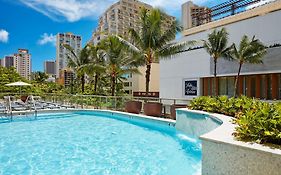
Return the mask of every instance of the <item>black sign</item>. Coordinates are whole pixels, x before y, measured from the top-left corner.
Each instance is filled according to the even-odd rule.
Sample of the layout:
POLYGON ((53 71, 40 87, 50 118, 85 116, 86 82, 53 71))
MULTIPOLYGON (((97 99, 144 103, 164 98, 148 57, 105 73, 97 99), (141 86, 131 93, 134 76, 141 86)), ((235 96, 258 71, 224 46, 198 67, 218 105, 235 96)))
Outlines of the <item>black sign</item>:
POLYGON ((184 80, 185 90, 184 92, 186 96, 197 96, 197 80, 186 80, 185 82, 184 80))

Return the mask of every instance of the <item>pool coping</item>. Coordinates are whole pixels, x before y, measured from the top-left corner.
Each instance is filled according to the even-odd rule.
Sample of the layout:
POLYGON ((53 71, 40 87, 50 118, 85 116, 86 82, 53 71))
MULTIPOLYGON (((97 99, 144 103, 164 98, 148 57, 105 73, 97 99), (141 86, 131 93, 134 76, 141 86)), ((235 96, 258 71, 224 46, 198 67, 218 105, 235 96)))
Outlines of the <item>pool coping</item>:
POLYGON ((205 115, 207 115, 212 118, 222 122, 220 126, 209 132, 200 136, 199 138, 204 141, 204 140, 213 142, 217 143, 221 143, 231 145, 238 147, 242 147, 242 148, 260 151, 265 152, 271 154, 276 154, 281 156, 281 147, 279 148, 274 148, 275 145, 271 146, 267 145, 264 145, 252 142, 246 142, 238 140, 233 136, 233 133, 235 133, 235 129, 238 125, 233 123, 233 117, 228 116, 220 114, 213 113, 209 113, 204 111, 192 110, 185 108, 179 108, 177 110, 200 114, 205 115))
MULTIPOLYGON (((105 112, 120 114, 127 116, 128 117, 136 117, 142 119, 158 122, 164 123, 170 125, 175 126, 176 122, 175 120, 163 118, 156 117, 143 115, 144 114, 136 114, 119 111, 116 111, 104 109, 84 109, 77 108, 73 109, 50 109, 38 110, 37 113, 38 114, 50 113, 65 112, 85 111, 105 112)), ((33 114, 36 112, 33 110, 31 111, 13 111, 12 115, 29 114, 33 114)), ((6 115, 10 115, 9 113, 6 115)))

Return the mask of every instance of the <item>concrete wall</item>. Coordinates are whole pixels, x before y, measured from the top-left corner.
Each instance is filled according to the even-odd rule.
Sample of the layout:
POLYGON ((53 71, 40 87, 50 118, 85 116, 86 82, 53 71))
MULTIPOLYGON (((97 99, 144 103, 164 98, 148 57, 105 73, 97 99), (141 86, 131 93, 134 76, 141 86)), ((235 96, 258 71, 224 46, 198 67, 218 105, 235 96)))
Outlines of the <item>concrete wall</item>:
POLYGON ((202 140, 202 153, 203 157, 202 162, 202 175, 280 175, 281 171, 281 155, 254 149, 250 149, 246 147, 242 147, 235 145, 210 141, 206 140, 202 140))
MULTIPOLYGON (((160 97, 165 98, 193 98, 191 97, 187 97, 183 95, 183 79, 197 79, 201 77, 208 77, 212 76, 213 67, 209 56, 203 48, 198 50, 190 51, 174 56, 174 58, 170 60, 160 60, 160 97)), ((267 45, 271 45, 275 43, 281 43, 281 23, 279 22, 281 18, 281 10, 269 13, 263 15, 232 23, 220 27, 225 27, 229 33, 229 46, 234 42, 238 44, 244 34, 250 37, 254 35, 264 43, 267 45)), ((265 64, 256 67, 252 66, 246 66, 242 69, 244 73, 253 73, 260 72, 277 71, 281 70, 280 48, 276 48, 274 49, 269 49, 269 54, 267 57, 271 59, 266 59, 265 64)), ((226 65, 224 60, 220 60, 218 68, 220 74, 228 74, 236 72, 236 64, 230 63, 226 65)), ((214 29, 211 29, 180 38, 179 41, 198 40, 207 39, 208 34, 214 29)), ((198 95, 200 95, 201 91, 198 95)))

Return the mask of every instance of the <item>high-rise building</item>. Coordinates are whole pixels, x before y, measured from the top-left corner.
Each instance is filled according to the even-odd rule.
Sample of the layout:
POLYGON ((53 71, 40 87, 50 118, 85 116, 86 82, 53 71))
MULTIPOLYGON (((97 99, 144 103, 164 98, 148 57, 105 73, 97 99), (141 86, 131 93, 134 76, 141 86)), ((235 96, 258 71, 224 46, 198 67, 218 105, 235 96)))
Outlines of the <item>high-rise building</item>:
POLYGON ((201 7, 194 4, 193 3, 192 1, 188 1, 182 5, 182 22, 184 30, 194 27, 211 22, 211 9, 206 7, 201 7))
POLYGON ((65 85, 63 86, 67 87, 69 86, 72 85, 74 78, 75 75, 74 74, 73 70, 72 70, 68 68, 60 70, 59 76, 57 80, 59 81, 57 82, 61 85, 65 85))
POLYGON ((16 71, 23 77, 27 79, 30 79, 31 71, 31 55, 30 55, 28 50, 26 49, 18 49, 18 53, 16 53, 12 55, 6 56, 1 60, 1 66, 8 68, 13 67, 15 67, 16 71))
POLYGON ((10 56, 5 56, 1 61, 1 65, 4 67, 8 68, 11 67, 15 67, 15 60, 14 55, 8 55, 10 56))
MULTIPOLYGON (((30 55, 28 50, 26 49, 18 49, 18 53, 14 54, 14 65, 18 73, 23 77, 30 80, 31 70, 31 55, 30 55)), ((7 64, 6 62, 5 64, 7 64)))
POLYGON ((81 50, 81 43, 82 41, 81 36, 75 35, 71 33, 59 33, 58 35, 57 33, 56 50, 56 76, 59 77, 60 77, 59 73, 64 69, 67 68, 67 56, 69 53, 69 51, 62 45, 67 44, 73 48, 75 53, 78 55, 78 54, 81 50))
MULTIPOLYGON (((126 36, 130 28, 134 28, 135 30, 139 31, 141 26, 139 22, 140 18, 140 12, 142 8, 152 9, 153 7, 152 6, 137 0, 120 0, 114 4, 109 7, 102 15, 99 19, 99 23, 97 28, 94 32, 92 37, 92 41, 95 43, 99 42, 103 37, 109 34, 116 34, 122 36, 126 36)), ((164 29, 169 27, 175 19, 174 17, 166 15, 166 20, 167 20, 163 25, 164 29)))
MULTIPOLYGON (((140 19, 140 13, 142 8, 145 8, 149 10, 153 8, 151 5, 141 2, 137 0, 120 0, 114 4, 109 7, 102 15, 99 19, 99 23, 97 28, 94 32, 92 38, 92 42, 96 44, 105 37, 110 34, 114 34, 119 35, 125 37, 128 35, 128 31, 131 27, 138 32, 142 31, 141 30, 140 19)), ((138 69, 141 74, 124 75, 128 79, 124 81, 124 88, 127 93, 131 95, 139 96, 143 96, 145 93, 145 67, 139 67, 138 69)), ((150 83, 150 91, 151 96, 155 96, 155 97, 159 95, 159 63, 153 63, 151 77, 152 81, 150 83)), ((170 16, 165 14, 165 22, 163 22, 162 30, 164 31, 170 27, 175 20, 175 17, 170 16)))
POLYGON ((48 61, 44 61, 44 72, 49 75, 54 76, 55 76, 56 72, 56 62, 53 60, 46 60, 48 61))

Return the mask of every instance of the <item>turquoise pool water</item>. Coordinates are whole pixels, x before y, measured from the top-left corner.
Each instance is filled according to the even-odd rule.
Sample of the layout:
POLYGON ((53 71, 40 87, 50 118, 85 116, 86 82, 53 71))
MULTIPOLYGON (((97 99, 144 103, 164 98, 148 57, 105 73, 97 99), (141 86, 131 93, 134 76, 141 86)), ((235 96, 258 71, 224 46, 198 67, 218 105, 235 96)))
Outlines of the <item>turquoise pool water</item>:
POLYGON ((174 127, 153 122, 144 121, 136 118, 132 119, 116 114, 97 112, 81 112, 62 113, 56 114, 42 114, 35 120, 19 120, 0 124, 0 174, 7 175, 13 174, 18 175, 32 174, 69 175, 75 174, 112 175, 185 175, 200 174, 201 170, 201 143, 196 139, 176 131, 174 127))

